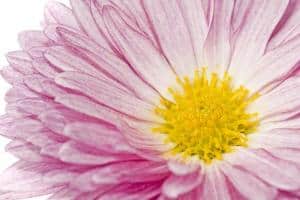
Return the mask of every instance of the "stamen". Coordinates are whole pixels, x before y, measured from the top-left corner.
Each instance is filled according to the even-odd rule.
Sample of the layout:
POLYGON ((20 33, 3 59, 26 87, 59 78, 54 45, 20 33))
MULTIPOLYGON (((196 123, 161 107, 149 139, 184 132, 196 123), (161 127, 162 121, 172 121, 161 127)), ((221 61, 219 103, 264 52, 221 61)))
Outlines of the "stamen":
POLYGON ((174 101, 172 102, 166 99, 161 99, 161 104, 155 108, 155 113, 165 120, 163 123, 153 128, 153 132, 165 134, 168 136, 165 142, 175 144, 174 149, 168 153, 175 154, 179 153, 185 157, 193 156, 197 156, 206 163, 210 163, 213 159, 222 159, 222 154, 233 151, 235 146, 247 146, 247 135, 253 133, 256 129, 259 123, 256 119, 257 113, 247 113, 246 109, 258 96, 258 94, 250 96, 248 91, 245 87, 233 88, 231 78, 228 74, 224 74, 223 78, 219 78, 216 73, 212 73, 209 80, 205 68, 200 72, 196 70, 193 80, 186 78, 182 80, 178 79, 178 84, 182 87, 180 91, 170 87, 168 91, 172 94, 174 101))

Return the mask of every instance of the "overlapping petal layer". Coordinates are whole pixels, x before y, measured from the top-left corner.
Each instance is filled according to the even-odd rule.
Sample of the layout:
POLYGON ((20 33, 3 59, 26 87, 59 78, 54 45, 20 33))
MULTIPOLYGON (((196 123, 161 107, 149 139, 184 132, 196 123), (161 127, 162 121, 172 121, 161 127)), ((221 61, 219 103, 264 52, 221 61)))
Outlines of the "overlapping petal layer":
POLYGON ((211 200, 240 199, 300 199, 300 141, 299 128, 300 88, 299 75, 300 9, 298 1, 278 0, 271 1, 251 0, 247 1, 239 0, 131 0, 70 0, 71 8, 56 2, 49 3, 46 7, 43 31, 28 31, 21 33, 19 39, 22 50, 8 53, 7 58, 9 65, 1 70, 2 77, 13 86, 6 94, 7 107, 5 115, 0 118, 0 134, 13 140, 7 146, 7 150, 21 160, 0 175, 0 199, 20 199, 49 194, 49 199, 78 200, 138 200, 171 199, 188 200, 207 199, 211 200), (224 155, 223 160, 207 165, 191 159, 189 163, 184 163, 179 157, 167 158, 163 156, 172 146, 166 144, 163 137, 151 133, 151 127, 162 120, 154 115, 153 110, 162 97, 172 101, 167 89, 176 85, 176 77, 192 76, 195 70, 204 65, 209 71, 221 74, 226 71, 232 76, 235 84, 243 84, 253 93, 258 91, 262 95, 248 108, 259 113, 260 129, 249 137, 249 146, 224 155))

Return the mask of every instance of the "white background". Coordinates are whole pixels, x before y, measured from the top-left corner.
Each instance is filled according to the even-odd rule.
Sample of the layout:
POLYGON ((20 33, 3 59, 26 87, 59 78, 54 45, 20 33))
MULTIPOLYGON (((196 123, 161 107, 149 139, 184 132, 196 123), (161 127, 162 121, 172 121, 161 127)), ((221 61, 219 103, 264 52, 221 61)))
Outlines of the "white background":
MULTIPOLYGON (((17 41, 17 36, 20 31, 25 30, 40 29, 40 25, 43 19, 43 12, 45 4, 50 0, 0 0, 0 68, 7 65, 5 54, 10 51, 18 50, 19 48, 17 41)), ((8 141, 0 136, 0 172, 2 171, 14 162, 16 159, 12 156, 4 152, 4 148, 8 141)), ((4 98, 5 92, 9 89, 9 85, 5 83, 1 76, 0 81, 0 115, 4 114, 5 106, 4 98)), ((60 2, 68 2, 68 0, 60 0, 60 2)), ((46 199, 44 198, 34 198, 35 200, 40 199, 46 199)))

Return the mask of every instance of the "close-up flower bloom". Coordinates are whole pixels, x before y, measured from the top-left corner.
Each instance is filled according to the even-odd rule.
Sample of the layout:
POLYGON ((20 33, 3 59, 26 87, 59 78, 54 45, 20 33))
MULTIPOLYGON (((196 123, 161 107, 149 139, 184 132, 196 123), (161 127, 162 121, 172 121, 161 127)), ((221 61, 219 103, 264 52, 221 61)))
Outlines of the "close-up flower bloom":
POLYGON ((300 84, 299 70, 300 62, 300 0, 70 0, 70 8, 58 2, 50 2, 46 7, 42 30, 26 31, 19 34, 21 50, 8 53, 7 58, 9 65, 1 70, 2 77, 12 85, 6 96, 6 114, 0 118, 0 134, 11 140, 5 150, 20 159, 0 175, 0 200, 14 200, 46 195, 52 200, 221 200, 300 200, 300 84))

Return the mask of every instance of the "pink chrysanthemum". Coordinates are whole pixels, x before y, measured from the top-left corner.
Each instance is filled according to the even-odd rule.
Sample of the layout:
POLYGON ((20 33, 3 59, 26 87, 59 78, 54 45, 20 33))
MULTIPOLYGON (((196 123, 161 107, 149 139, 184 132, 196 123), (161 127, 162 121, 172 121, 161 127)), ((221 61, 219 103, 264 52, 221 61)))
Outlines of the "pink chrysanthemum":
POLYGON ((244 200, 300 199, 300 92, 300 79, 297 73, 300 59, 300 1, 296 0, 139 0, 71 0, 71 9, 59 3, 51 3, 47 6, 43 31, 27 31, 20 34, 21 51, 11 52, 7 56, 10 65, 2 70, 2 75, 13 86, 5 97, 8 103, 6 113, 0 120, 0 133, 11 140, 6 150, 21 159, 0 176, 0 200, 13 200, 49 194, 49 199, 76 200, 165 200, 169 199, 192 200, 244 200))

